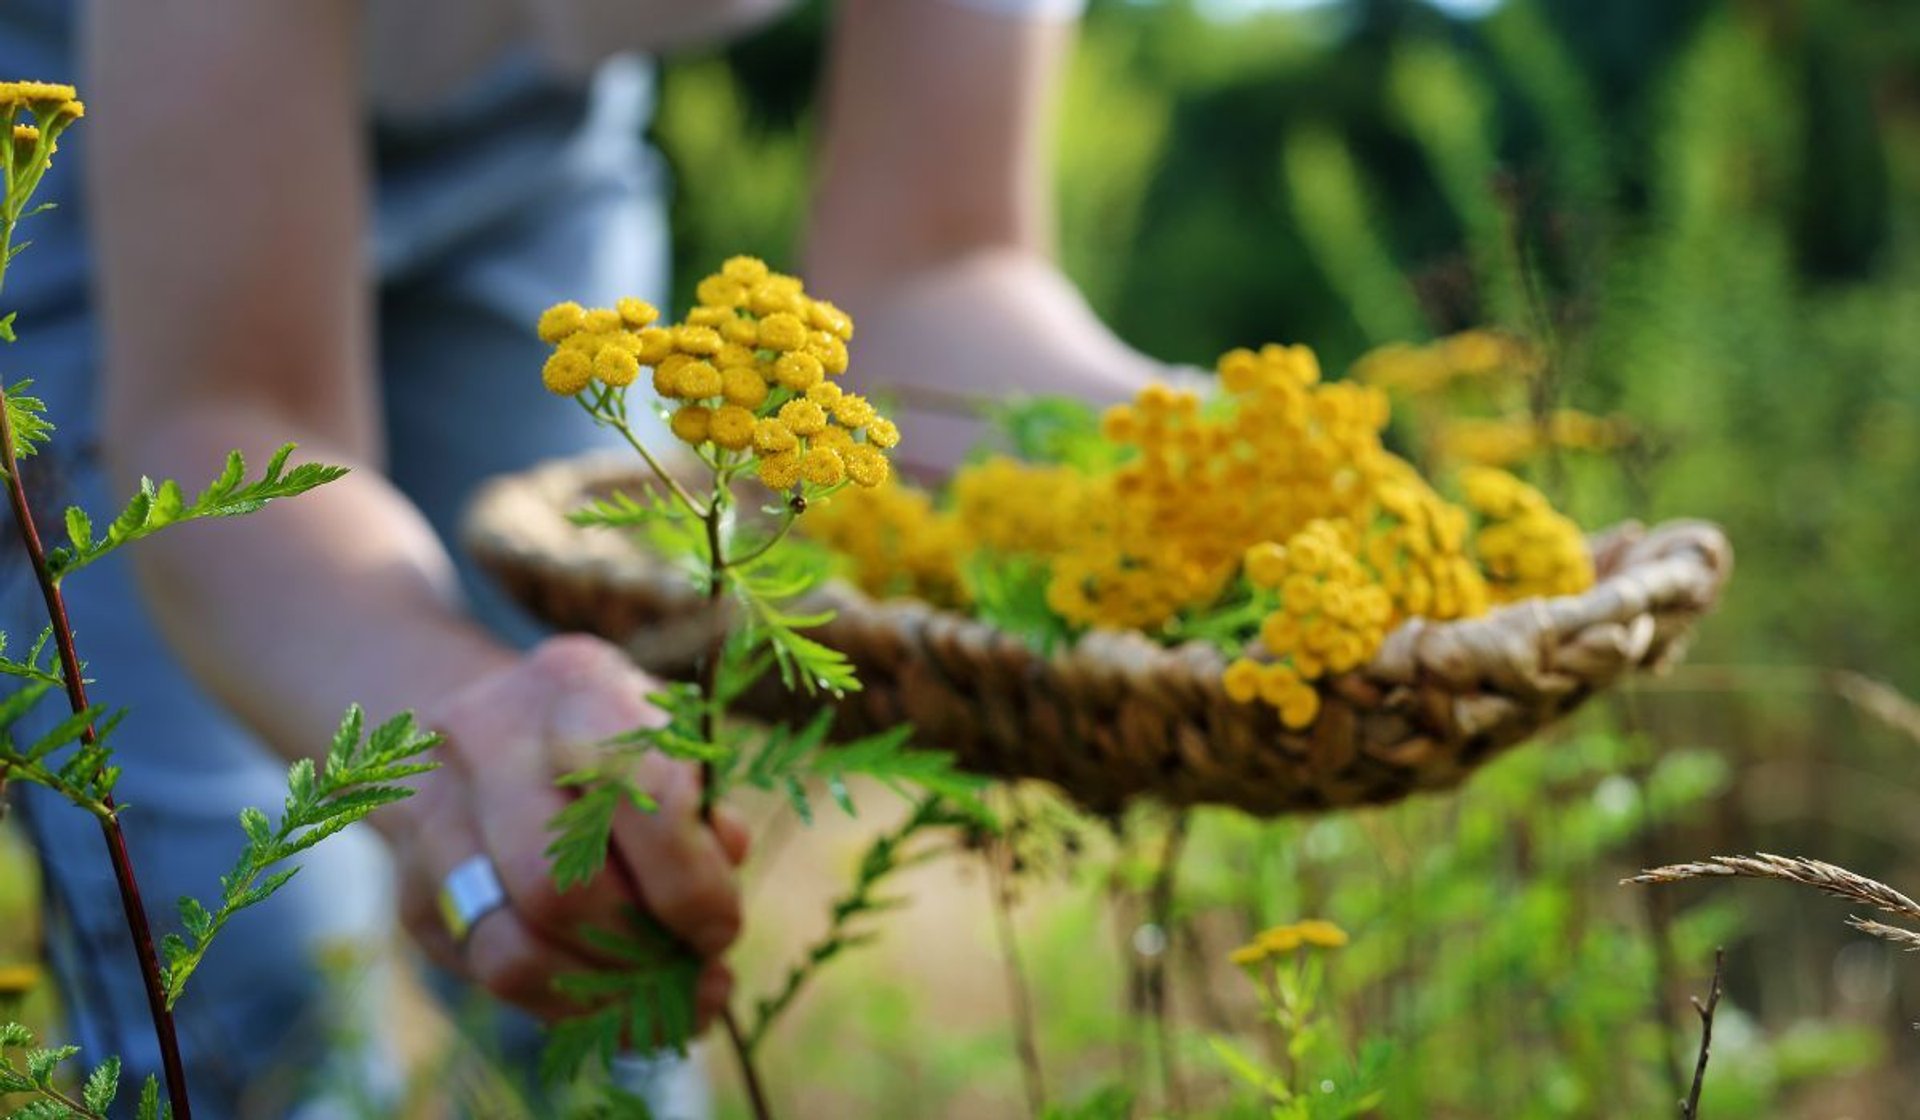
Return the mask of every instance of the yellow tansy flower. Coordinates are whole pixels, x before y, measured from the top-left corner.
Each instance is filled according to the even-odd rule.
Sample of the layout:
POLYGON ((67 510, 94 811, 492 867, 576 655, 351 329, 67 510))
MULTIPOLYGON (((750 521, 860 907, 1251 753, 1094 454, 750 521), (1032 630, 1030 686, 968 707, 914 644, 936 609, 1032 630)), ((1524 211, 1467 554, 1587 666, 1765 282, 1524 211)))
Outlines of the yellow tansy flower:
POLYGON ((575 350, 559 350, 547 359, 542 368, 542 381, 547 390, 557 395, 571 396, 585 389, 592 380, 594 368, 593 362, 585 354, 575 350))

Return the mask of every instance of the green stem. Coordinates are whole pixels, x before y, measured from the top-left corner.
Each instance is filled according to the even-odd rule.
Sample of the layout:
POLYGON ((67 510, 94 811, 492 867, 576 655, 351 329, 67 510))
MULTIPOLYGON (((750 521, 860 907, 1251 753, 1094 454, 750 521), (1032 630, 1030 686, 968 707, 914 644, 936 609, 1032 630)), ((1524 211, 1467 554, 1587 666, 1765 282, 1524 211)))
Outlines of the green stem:
POLYGON ((632 430, 624 415, 596 410, 593 405, 581 400, 581 405, 592 415, 616 429, 639 454, 663 485, 669 489, 695 517, 705 520, 711 520, 714 510, 702 506, 662 465, 632 430))
POLYGON ((851 892, 834 903, 829 930, 804 953, 802 962, 791 967, 779 992, 757 1002, 757 1018, 745 1039, 749 1050, 756 1050, 781 1014, 791 1005, 808 980, 812 979, 824 964, 844 950, 853 941, 848 929, 856 918, 876 908, 873 892, 887 877, 918 860, 902 860, 899 852, 915 834, 943 820, 939 797, 927 797, 917 805, 912 815, 898 827, 874 839, 861 861, 860 874, 851 892))
POLYGON ((762 557, 781 542, 787 535, 797 520, 797 515, 789 508, 777 529, 768 539, 742 556, 729 560, 729 567, 736 568, 743 567, 762 557))

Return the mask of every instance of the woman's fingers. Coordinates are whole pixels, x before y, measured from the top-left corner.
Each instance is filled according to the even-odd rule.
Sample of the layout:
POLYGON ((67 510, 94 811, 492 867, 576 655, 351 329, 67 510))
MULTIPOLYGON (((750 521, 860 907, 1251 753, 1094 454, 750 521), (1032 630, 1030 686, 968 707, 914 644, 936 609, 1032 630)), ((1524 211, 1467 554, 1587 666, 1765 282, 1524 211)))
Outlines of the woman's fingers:
POLYGON ((697 767, 654 756, 640 762, 638 779, 658 803, 651 813, 624 807, 614 817, 613 841, 626 865, 634 871, 646 908, 666 927, 702 957, 718 956, 737 938, 743 917, 732 861, 713 830, 700 820, 701 789, 697 767))

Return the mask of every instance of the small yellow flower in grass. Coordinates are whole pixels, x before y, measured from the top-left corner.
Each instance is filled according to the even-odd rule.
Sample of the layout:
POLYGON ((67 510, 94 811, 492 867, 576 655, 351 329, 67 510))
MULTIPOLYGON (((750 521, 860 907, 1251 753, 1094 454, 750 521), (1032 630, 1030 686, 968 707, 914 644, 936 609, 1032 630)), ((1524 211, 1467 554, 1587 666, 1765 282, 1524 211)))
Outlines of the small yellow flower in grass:
POLYGON ((897 427, 891 420, 877 417, 866 425, 866 436, 869 443, 884 449, 891 449, 899 443, 900 435, 897 427))
POLYGON ((846 464, 839 453, 828 447, 813 447, 807 451, 802 461, 802 474, 807 481, 823 487, 837 485, 846 479, 846 464))
POLYGON ((760 259, 746 255, 737 255, 726 260, 722 265, 720 274, 745 285, 753 285, 765 280, 770 274, 768 266, 760 259))
POLYGON ((754 446, 761 455, 768 456, 794 451, 798 446, 798 436, 780 419, 769 417, 756 421, 753 436, 754 446))
MULTIPOLYGON (((571 335, 583 329, 585 325, 586 311, 578 302, 566 301, 547 308, 541 315, 537 324, 537 334, 542 341, 551 344, 557 344, 571 335)), ((20 130, 16 129, 16 140, 20 130)))
POLYGON ((859 486, 870 489, 883 485, 890 476, 890 465, 883 454, 873 447, 863 444, 854 446, 843 453, 848 476, 859 486))
POLYGON ((648 327, 637 332, 638 349, 636 356, 642 364, 657 365, 674 352, 674 336, 670 330, 660 327, 648 327))
POLYGON ((630 329, 638 329, 647 327, 658 319, 660 313, 651 303, 634 297, 622 297, 616 301, 615 309, 623 324, 630 329))
POLYGON ((761 483, 776 491, 789 490, 801 481, 801 455, 796 449, 762 457, 759 461, 758 472, 761 483))
POLYGON ((807 329, 797 316, 789 312, 781 311, 768 315, 759 321, 759 345, 764 348, 779 351, 800 351, 808 342, 807 329))
POLYGON ((617 388, 632 384, 638 377, 639 363, 633 354, 620 345, 608 345, 601 350, 593 363, 593 374, 606 385, 617 388))
POLYGON ((670 426, 675 436, 684 442, 696 446, 706 441, 709 437, 713 413, 707 407, 699 405, 686 405, 672 415, 670 426))
POLYGON ((843 396, 833 404, 831 411, 835 422, 849 429, 858 429, 875 418, 875 411, 870 403, 864 397, 849 394, 843 396))
POLYGON ((1235 949, 1228 955, 1231 962, 1244 968, 1251 968, 1304 948, 1319 948, 1330 949, 1344 947, 1350 940, 1346 932, 1333 923, 1316 918, 1290 924, 1272 927, 1259 933, 1246 944, 1235 949))
POLYGON ((721 342, 720 334, 711 327, 685 325, 674 328, 674 344, 676 349, 683 353, 703 357, 715 355, 720 350, 721 342))
POLYGON ((690 399, 701 399, 721 396, 723 389, 723 380, 719 371, 709 362, 699 360, 690 362, 682 368, 679 377, 680 396, 690 399))
POLYGON ((781 406, 778 417, 796 436, 807 437, 815 435, 827 426, 827 415, 818 405, 806 400, 792 400, 781 406))
POLYGON ((585 389, 593 377, 594 365, 587 355, 577 350, 560 350, 549 357, 542 367, 542 381, 547 390, 557 395, 571 396, 585 389))
POLYGON ((729 403, 751 410, 757 409, 765 402, 769 392, 768 386, 756 370, 750 367, 732 367, 722 370, 722 394, 729 403))
POLYGON ((780 354, 773 367, 775 380, 782 386, 792 391, 803 393, 822 383, 824 372, 820 361, 811 355, 796 350, 780 354))
POLYGON ((727 404, 714 411, 709 426, 708 436, 716 446, 733 451, 745 449, 752 442, 755 428, 755 418, 751 411, 738 405, 727 404))

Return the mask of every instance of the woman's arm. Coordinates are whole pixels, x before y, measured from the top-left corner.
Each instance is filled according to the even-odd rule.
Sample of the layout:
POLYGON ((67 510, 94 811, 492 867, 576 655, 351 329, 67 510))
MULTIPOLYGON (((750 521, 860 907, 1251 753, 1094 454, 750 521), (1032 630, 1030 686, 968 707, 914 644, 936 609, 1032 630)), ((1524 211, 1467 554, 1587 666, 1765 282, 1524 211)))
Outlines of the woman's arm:
MULTIPOLYGON (((1072 41, 1074 23, 1049 14, 1007 15, 951 0, 844 0, 834 34, 818 188, 809 237, 809 284, 849 308, 858 324, 853 371, 904 399, 902 455, 923 470, 950 467, 979 435, 978 425, 938 416, 939 404, 957 397, 992 400, 1017 392, 1070 395, 1097 402, 1124 399, 1162 368, 1126 346, 1101 324, 1053 263, 1051 124, 1055 86, 1072 41)), ((1000 9, 1058 8, 1060 4, 1006 3, 1000 9)))
MULTIPOLYGON (((356 700, 377 715, 412 707, 449 735, 442 770, 422 780, 420 797, 376 817, 404 867, 404 910, 427 948, 504 996, 544 1013, 560 1013, 549 980, 591 956, 577 933, 582 920, 613 925, 635 885, 603 880, 560 899, 546 882, 544 821, 561 804, 550 783, 554 753, 645 721, 644 682, 612 649, 581 639, 555 641, 526 657, 495 643, 464 615, 449 559, 416 509, 380 475, 379 392, 373 369, 366 178, 357 97, 357 4, 342 0, 103 0, 91 5, 85 43, 91 194, 105 349, 103 434, 113 475, 128 483, 138 471, 188 480, 212 478, 230 447, 259 462, 283 440, 299 440, 302 456, 352 466, 346 479, 248 518, 187 526, 154 539, 137 552, 138 575, 163 632, 198 679, 288 758, 320 752, 345 705, 356 700), (485 850, 498 864, 514 906, 480 923, 464 956, 445 939, 431 908, 441 877, 462 858, 485 850)), ((663 766, 650 776, 667 794, 660 815, 622 820, 616 840, 646 876, 637 891, 662 920, 709 954, 730 942, 740 919, 726 852, 696 821, 697 785, 684 768, 663 766)))

